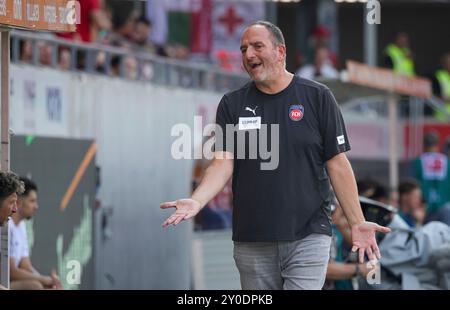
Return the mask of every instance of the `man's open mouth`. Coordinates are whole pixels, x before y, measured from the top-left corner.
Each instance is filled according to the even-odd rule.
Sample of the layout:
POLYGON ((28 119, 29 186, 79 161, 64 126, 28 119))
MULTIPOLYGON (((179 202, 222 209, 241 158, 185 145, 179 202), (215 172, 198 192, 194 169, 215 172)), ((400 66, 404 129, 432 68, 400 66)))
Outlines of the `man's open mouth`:
POLYGON ((249 64, 251 69, 254 69, 260 66, 262 63, 252 63, 254 64, 249 64))

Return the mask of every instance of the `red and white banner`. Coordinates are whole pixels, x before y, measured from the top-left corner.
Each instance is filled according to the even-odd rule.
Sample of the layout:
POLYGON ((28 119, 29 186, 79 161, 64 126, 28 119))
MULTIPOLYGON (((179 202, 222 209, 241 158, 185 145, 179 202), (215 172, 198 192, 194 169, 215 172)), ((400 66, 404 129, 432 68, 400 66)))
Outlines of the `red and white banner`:
POLYGON ((212 4, 212 0, 191 0, 192 15, 191 18, 191 52, 194 53, 205 54, 209 54, 211 47, 211 22, 212 4))
POLYGON ((252 22, 259 20, 264 19, 265 15, 265 0, 243 1, 234 1, 214 0, 212 14, 212 45, 211 58, 215 60, 220 64, 222 68, 232 71, 241 71, 240 38, 244 29, 252 22))

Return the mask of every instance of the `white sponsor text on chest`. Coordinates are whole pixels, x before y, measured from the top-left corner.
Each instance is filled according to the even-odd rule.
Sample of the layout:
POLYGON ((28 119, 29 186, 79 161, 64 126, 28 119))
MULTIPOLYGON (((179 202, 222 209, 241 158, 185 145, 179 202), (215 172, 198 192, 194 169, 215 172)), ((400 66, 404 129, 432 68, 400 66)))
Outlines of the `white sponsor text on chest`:
POLYGON ((261 117, 239 117, 239 130, 258 129, 262 128, 261 127, 261 117))

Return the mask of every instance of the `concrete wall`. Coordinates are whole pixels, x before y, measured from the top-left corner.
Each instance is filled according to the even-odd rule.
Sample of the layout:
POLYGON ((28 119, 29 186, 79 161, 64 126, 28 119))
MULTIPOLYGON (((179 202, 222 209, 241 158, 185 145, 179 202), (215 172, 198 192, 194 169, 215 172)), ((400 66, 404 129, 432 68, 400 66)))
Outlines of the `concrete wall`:
POLYGON ((11 127, 16 134, 66 138, 93 139, 99 145, 95 163, 100 169, 101 184, 97 196, 101 203, 101 208, 95 212, 94 224, 97 234, 95 253, 96 267, 96 289, 186 289, 191 287, 190 243, 192 236, 191 222, 185 223, 174 229, 163 230, 160 225, 171 212, 159 210, 159 203, 187 196, 190 192, 192 160, 174 160, 171 156, 171 145, 175 138, 171 136, 171 127, 177 123, 187 123, 193 128, 194 115, 203 115, 206 121, 211 121, 220 98, 218 94, 155 86, 147 83, 133 82, 92 75, 69 73, 43 68, 37 68, 13 64, 11 68, 11 127))

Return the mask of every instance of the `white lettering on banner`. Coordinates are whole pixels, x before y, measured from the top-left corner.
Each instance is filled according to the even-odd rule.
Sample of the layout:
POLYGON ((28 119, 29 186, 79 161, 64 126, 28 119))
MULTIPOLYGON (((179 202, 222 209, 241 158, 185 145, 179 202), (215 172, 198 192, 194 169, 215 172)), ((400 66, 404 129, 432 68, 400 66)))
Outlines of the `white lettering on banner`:
POLYGON ((62 14, 60 9, 60 18, 65 20, 61 20, 61 23, 66 24, 72 25, 81 23, 80 19, 81 13, 81 9, 80 2, 72 0, 68 1, 66 6, 62 14))
POLYGON ((345 143, 345 138, 342 134, 341 136, 338 136, 337 139, 338 145, 341 145, 345 143))
POLYGON ((261 117, 240 117, 239 120, 239 130, 259 129, 261 128, 261 117))
POLYGON ((32 4, 27 4, 27 10, 26 8, 27 14, 27 20, 30 21, 39 21, 39 6, 38 4, 30 5, 32 4))
POLYGON ((7 14, 6 0, 0 0, 0 15, 2 16, 6 16, 7 14))
POLYGON ((49 23, 56 23, 57 18, 56 15, 56 7, 54 6, 47 5, 45 6, 44 7, 44 20, 49 23))
POLYGON ((21 20, 22 20, 22 0, 14 0, 13 11, 13 13, 14 19, 21 20))
POLYGON ((60 90, 57 88, 48 88, 47 91, 47 115, 49 120, 52 121, 61 122, 62 118, 62 107, 60 90))

